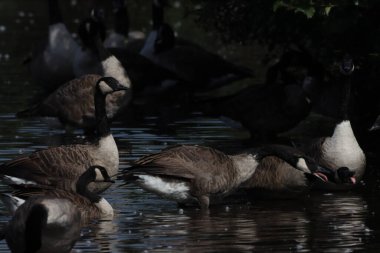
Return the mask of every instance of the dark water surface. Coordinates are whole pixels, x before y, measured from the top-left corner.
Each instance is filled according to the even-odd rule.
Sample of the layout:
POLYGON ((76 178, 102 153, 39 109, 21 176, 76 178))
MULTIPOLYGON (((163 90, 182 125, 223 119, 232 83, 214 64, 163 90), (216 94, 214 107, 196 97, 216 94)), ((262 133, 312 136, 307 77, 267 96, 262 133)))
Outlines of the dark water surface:
MULTIPOLYGON (((75 252, 253 252, 376 252, 380 251, 379 242, 380 222, 378 198, 380 185, 376 177, 363 183, 356 191, 341 193, 323 193, 317 192, 295 200, 264 200, 211 207, 209 213, 203 213, 197 208, 179 209, 174 202, 163 200, 132 185, 120 187, 122 182, 118 181, 104 195, 114 208, 116 214, 113 221, 97 221, 82 230, 82 237, 75 246, 75 252)), ((37 92, 31 83, 27 71, 21 64, 24 55, 35 41, 43 35, 46 16, 45 1, 27 1, 1 0, 0 6, 0 162, 5 161, 40 148, 81 141, 79 130, 72 135, 65 135, 63 130, 52 129, 45 123, 35 120, 22 120, 15 118, 15 112, 24 108, 28 100, 37 92)), ((244 131, 230 128, 218 119, 204 117, 199 113, 193 112, 185 119, 175 121, 169 124, 171 131, 160 132, 156 127, 156 115, 145 116, 142 121, 132 126, 116 121, 112 130, 120 151, 121 168, 127 167, 130 161, 174 144, 196 144, 211 145, 227 150, 237 149, 248 135, 244 131)), ((79 16, 81 12, 75 0, 71 0, 64 5, 64 13, 71 13, 79 16)), ((4 225, 10 218, 0 204, 0 225, 4 225)), ((139 17, 136 23, 142 26, 149 24, 149 18, 139 17)), ((7 246, 3 240, 0 244, 0 252, 8 252, 7 246)), ((146 13, 150 13, 148 0, 140 11, 146 13)), ((74 28, 77 18, 73 18, 67 23, 74 28)), ((373 170, 376 166, 370 158, 368 168, 373 170)), ((137 8, 137 1, 131 1, 132 7, 137 8)), ((184 22, 183 27, 190 29, 190 25, 184 22)), ((9 190, 4 186, 0 186, 2 191, 9 190)))

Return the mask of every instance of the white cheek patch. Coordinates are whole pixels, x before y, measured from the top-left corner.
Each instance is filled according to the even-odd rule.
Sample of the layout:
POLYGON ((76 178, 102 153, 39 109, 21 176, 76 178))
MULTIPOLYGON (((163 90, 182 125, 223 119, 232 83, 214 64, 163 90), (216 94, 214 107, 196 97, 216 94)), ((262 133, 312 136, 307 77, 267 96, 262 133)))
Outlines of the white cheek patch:
POLYGON ((101 172, 97 167, 95 170, 96 175, 95 180, 96 182, 103 181, 104 181, 104 178, 101 172))
POLYGON ((108 84, 103 81, 102 80, 99 84, 100 89, 104 95, 105 94, 112 93, 113 90, 112 89, 108 84))
POLYGON ((310 174, 310 171, 306 163, 305 159, 301 158, 299 158, 296 165, 298 169, 299 169, 305 172, 309 172, 310 174))

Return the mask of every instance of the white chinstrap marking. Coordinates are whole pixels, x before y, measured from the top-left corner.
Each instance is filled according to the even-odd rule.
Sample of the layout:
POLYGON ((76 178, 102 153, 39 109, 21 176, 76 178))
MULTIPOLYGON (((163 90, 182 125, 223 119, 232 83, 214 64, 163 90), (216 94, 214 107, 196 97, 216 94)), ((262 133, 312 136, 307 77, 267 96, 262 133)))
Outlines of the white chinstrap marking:
POLYGON ((98 203, 95 203, 95 206, 100 210, 102 214, 101 219, 112 220, 113 216, 114 216, 114 212, 112 207, 108 201, 105 199, 103 198, 102 197, 98 203))
POLYGON ((296 166, 296 167, 304 172, 311 173, 310 169, 308 167, 304 158, 298 158, 298 160, 296 166))

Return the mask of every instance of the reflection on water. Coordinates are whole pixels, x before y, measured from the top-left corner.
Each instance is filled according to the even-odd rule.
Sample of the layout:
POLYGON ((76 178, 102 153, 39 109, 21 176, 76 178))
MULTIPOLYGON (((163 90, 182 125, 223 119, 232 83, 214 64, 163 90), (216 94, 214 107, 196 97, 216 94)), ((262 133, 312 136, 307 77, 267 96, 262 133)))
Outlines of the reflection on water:
MULTIPOLYGON (((367 191, 329 194, 315 193, 302 199, 294 200, 263 200, 246 203, 215 206, 207 213, 195 208, 179 209, 175 203, 161 199, 132 185, 120 186, 122 182, 117 181, 115 185, 105 192, 105 196, 114 207, 116 215, 114 221, 97 221, 82 229, 82 237, 75 246, 75 252, 204 252, 346 252, 373 250, 378 248, 380 219, 377 215, 380 209, 378 204, 379 182, 375 181, 375 185, 367 185, 367 191)), ((28 7, 25 1, 0 1, 0 11, 7 22, 0 23, 0 82, 0 163, 22 154, 44 147, 84 141, 79 130, 67 136, 62 129, 52 129, 46 123, 35 120, 18 120, 13 113, 23 108, 36 91, 30 83, 25 69, 20 65, 23 55, 18 50, 25 52, 31 47, 21 39, 26 30, 31 38, 38 38, 42 34, 41 30, 34 30, 42 18, 34 13, 40 11, 37 6, 44 6, 44 1, 35 1, 39 4, 28 7), (12 42, 6 36, 14 35, 12 42), (13 29, 18 32, 10 33, 13 29)), ((112 129, 120 152, 121 169, 127 167, 129 162, 149 153, 156 152, 170 145, 181 144, 196 144, 211 145, 227 150, 233 150, 243 145, 241 140, 247 137, 246 132, 228 127, 218 119, 206 118, 194 111, 188 118, 169 123, 170 131, 163 132, 157 129, 157 114, 144 117, 142 121, 132 126, 124 122, 115 122, 112 129)), ((2 205, 0 205, 0 226, 4 226, 9 219, 2 205)), ((9 252, 5 242, 0 241, 0 252, 9 252)), ((6 186, 0 185, 0 192, 9 190, 6 186)), ((74 9, 71 5, 65 7, 67 11, 74 9)))

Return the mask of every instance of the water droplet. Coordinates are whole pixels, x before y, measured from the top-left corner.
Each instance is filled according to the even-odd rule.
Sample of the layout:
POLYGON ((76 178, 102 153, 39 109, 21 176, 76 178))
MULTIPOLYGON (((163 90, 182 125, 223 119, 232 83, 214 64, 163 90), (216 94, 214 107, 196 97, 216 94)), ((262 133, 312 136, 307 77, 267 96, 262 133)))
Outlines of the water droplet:
POLYGON ((0 25, 0 32, 5 32, 6 30, 6 26, 2 25, 0 25))
POLYGON ((23 11, 19 11, 18 14, 20 17, 24 17, 25 16, 25 12, 23 11))

